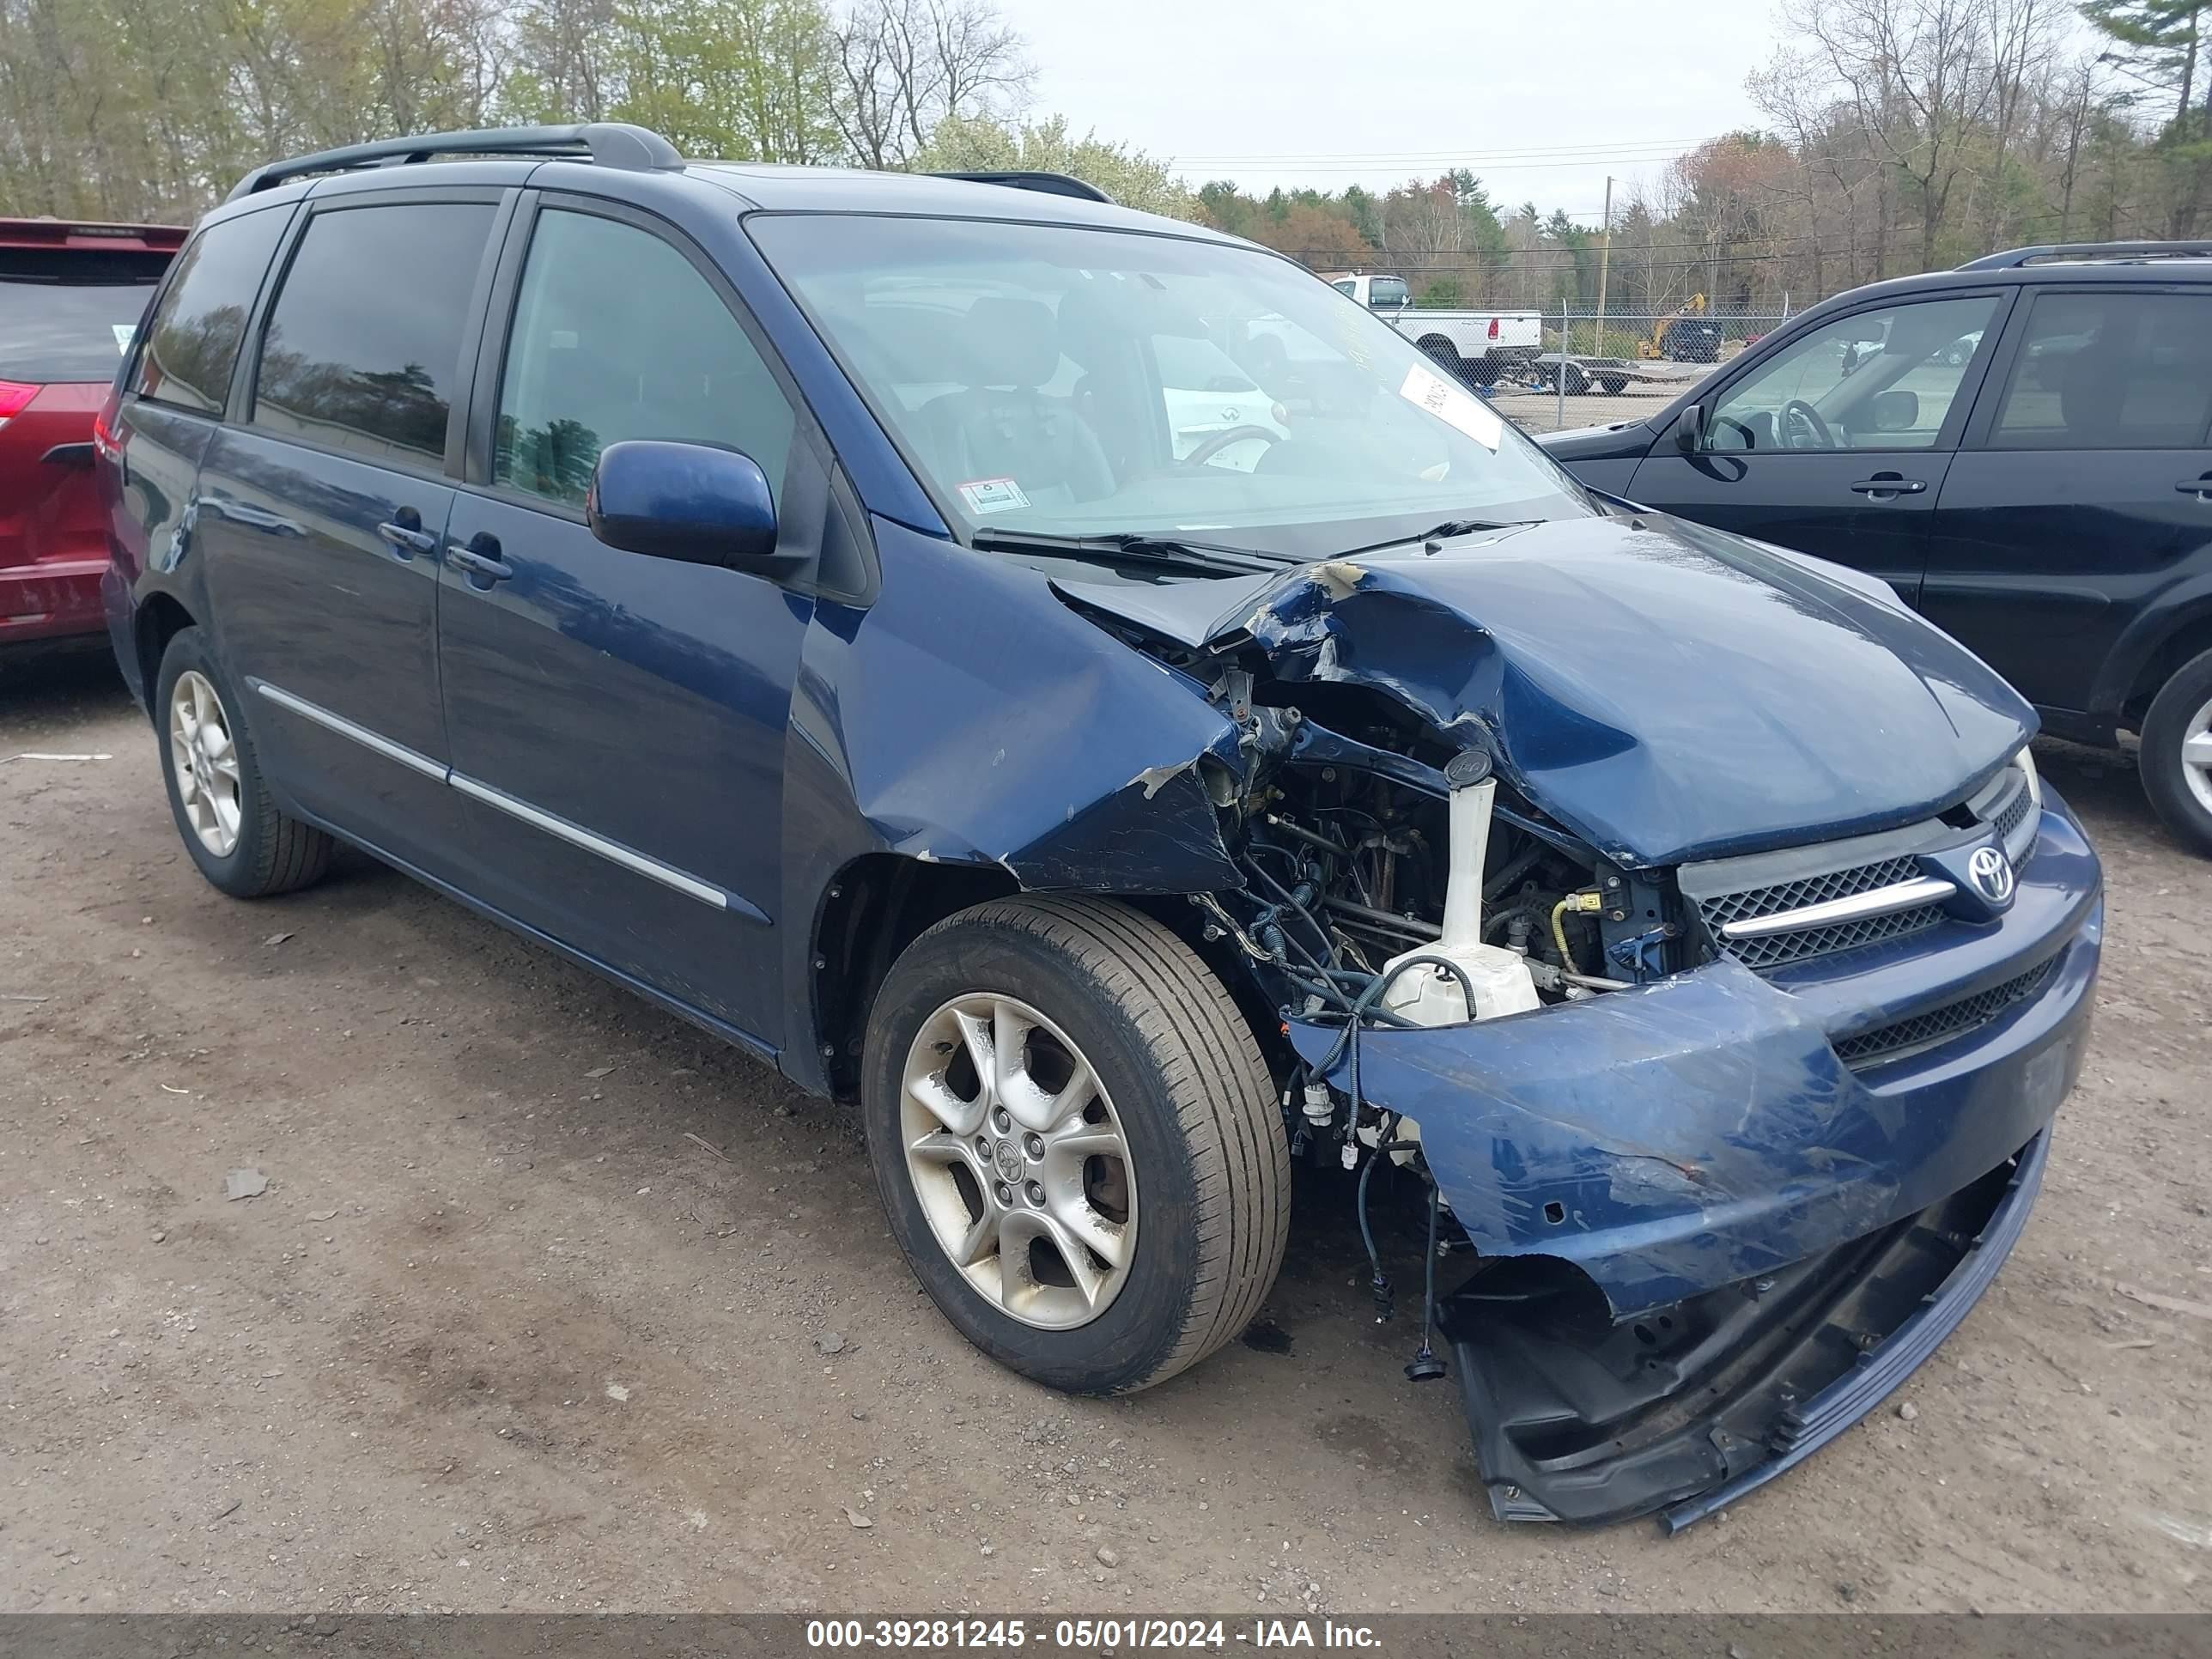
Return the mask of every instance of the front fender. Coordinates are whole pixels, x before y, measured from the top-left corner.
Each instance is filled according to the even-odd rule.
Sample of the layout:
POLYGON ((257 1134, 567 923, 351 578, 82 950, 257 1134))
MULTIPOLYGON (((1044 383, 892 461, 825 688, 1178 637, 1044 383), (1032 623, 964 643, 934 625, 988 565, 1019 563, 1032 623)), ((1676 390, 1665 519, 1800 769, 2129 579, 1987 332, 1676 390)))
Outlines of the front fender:
POLYGON ((2142 672, 2173 639, 2190 630, 2212 630, 2212 573, 2180 581, 2162 593, 2127 626, 2109 652, 2091 689, 2087 704, 2089 714, 2111 718, 2120 714, 2142 672))

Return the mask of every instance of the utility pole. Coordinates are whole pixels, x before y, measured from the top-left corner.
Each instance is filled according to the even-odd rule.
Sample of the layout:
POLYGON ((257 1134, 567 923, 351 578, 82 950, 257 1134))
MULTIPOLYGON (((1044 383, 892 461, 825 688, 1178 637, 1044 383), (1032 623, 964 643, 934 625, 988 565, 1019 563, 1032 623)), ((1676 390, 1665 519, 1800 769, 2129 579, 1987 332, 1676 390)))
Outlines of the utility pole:
POLYGON ((1610 244, 1611 197, 1614 180, 1609 174, 1605 180, 1604 208, 1601 226, 1601 258, 1596 301, 1596 325, 1593 349, 1594 355, 1606 356, 1603 332, 1606 312, 1610 244))

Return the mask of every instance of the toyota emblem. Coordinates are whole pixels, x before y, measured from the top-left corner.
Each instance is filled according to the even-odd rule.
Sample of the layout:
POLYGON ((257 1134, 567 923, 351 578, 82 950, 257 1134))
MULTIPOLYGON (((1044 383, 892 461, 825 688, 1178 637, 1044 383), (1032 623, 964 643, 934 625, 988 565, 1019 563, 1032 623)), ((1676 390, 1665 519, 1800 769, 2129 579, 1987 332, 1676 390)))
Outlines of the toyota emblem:
POLYGON ((2015 879, 2012 865, 2002 850, 1995 845, 1984 845, 1970 855, 1966 873, 1978 894, 1993 908, 2001 908, 2009 903, 2014 893, 2015 879))

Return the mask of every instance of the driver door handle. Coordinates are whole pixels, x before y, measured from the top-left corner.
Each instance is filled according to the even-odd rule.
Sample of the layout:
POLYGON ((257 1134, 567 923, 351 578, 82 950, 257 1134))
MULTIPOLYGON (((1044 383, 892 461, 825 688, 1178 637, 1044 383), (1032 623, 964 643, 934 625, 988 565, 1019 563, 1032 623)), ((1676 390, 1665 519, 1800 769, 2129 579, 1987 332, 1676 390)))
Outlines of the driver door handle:
POLYGON ((1924 492, 1927 487, 1924 480, 1905 478, 1894 473, 1886 473, 1850 483, 1850 489, 1875 500, 1890 500, 1903 495, 1915 495, 1924 492))
POLYGON ((2208 471, 2196 478, 2179 481, 2174 487, 2177 492, 2193 495, 2201 501, 2212 503, 2212 471, 2208 471))

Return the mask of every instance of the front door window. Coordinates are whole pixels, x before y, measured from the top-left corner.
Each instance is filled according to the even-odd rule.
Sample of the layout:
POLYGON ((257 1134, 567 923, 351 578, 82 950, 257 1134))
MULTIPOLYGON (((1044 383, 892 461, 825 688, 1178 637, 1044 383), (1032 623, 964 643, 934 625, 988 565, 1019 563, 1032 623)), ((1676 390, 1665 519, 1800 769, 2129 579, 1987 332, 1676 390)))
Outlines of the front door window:
POLYGON ((1738 381, 1717 402, 1707 421, 1704 447, 1710 452, 1911 450, 1934 448, 1970 368, 1985 348, 1998 299, 1985 295, 1904 305, 1850 313, 1818 327, 1738 381))

